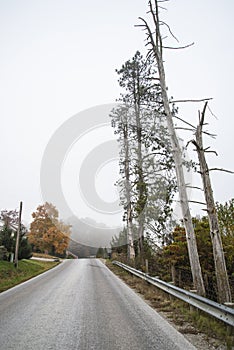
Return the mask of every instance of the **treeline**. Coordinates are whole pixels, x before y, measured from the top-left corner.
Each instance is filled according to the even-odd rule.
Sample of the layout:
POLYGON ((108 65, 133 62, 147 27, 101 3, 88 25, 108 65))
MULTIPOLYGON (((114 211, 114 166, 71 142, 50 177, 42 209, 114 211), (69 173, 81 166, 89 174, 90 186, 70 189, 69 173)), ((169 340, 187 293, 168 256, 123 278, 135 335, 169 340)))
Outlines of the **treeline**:
MULTIPOLYGON (((29 230, 21 223, 20 227, 18 259, 27 259, 32 256, 33 252, 50 254, 54 256, 65 257, 70 240, 71 226, 64 223, 63 221, 59 220, 59 213, 55 206, 48 202, 38 206, 36 211, 32 213, 32 221, 29 230)), ((1 228, 0 231, 0 260, 8 260, 13 262, 16 246, 16 234, 19 223, 19 214, 18 210, 1 210, 0 215, 1 228)))
MULTIPOLYGON (((119 100, 120 104, 111 113, 112 125, 118 138, 120 149, 120 177, 119 182, 121 203, 124 209, 124 218, 125 227, 119 238, 114 238, 113 246, 118 250, 117 245, 125 246, 127 258, 130 263, 144 265, 144 260, 148 254, 159 257, 159 251, 163 259, 162 267, 170 266, 172 278, 176 283, 178 263, 183 260, 183 266, 190 272, 192 289, 196 290, 199 295, 206 296, 209 276, 206 272, 199 250, 201 244, 197 242, 200 238, 197 231, 195 219, 192 218, 187 189, 194 185, 185 181, 186 168, 200 175, 203 194, 203 208, 207 214, 207 218, 199 219, 207 222, 209 226, 210 245, 206 246, 208 255, 211 247, 213 263, 209 265, 215 278, 219 303, 232 303, 232 298, 228 274, 229 270, 227 266, 226 252, 223 247, 224 231, 217 214, 210 177, 210 172, 219 168, 209 168, 206 158, 206 153, 217 153, 208 147, 203 145, 203 135, 215 137, 209 130, 204 130, 206 113, 211 113, 208 104, 209 99, 201 99, 202 109, 198 111, 198 126, 193 126, 189 120, 185 120, 179 115, 176 103, 168 94, 163 54, 164 48, 171 48, 163 44, 168 35, 175 39, 168 25, 160 19, 161 8, 157 0, 153 1, 149 0, 149 10, 146 18, 140 17, 141 25, 146 34, 147 55, 144 57, 138 52, 117 71, 122 92, 119 100), (181 224, 176 229, 172 219, 172 207, 174 192, 178 192, 178 201, 181 211, 181 224), (197 154, 197 162, 186 161, 185 152, 189 144, 193 145, 197 154), (185 148, 178 134, 178 129, 183 129, 190 134, 185 148), (186 251, 180 251, 177 257, 174 253, 182 246, 186 247, 186 251)), ((179 102, 191 102, 191 100, 180 100, 179 102)))

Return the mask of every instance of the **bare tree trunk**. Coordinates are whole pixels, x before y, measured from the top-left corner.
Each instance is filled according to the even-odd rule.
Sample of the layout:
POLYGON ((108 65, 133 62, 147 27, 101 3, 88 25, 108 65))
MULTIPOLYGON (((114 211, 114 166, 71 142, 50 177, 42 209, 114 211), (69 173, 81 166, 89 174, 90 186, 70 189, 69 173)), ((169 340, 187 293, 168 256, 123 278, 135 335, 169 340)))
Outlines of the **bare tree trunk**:
POLYGON ((167 120, 167 124, 170 135, 171 143, 174 157, 175 165, 178 187, 181 209, 183 218, 183 222, 185 227, 188 250, 190 263, 194 286, 200 295, 205 295, 205 289, 201 269, 198 253, 196 239, 189 206, 186 187, 183 168, 182 161, 182 153, 179 142, 176 135, 173 123, 172 116, 169 106, 165 84, 165 80, 164 71, 161 71, 160 77, 160 81, 162 81, 163 98, 164 106, 166 112, 167 120))
POLYGON ((125 186, 127 205, 127 234, 128 254, 128 259, 130 260, 134 260, 135 258, 134 242, 133 237, 132 213, 131 194, 130 174, 129 165, 129 154, 128 133, 128 127, 127 120, 125 120, 124 123, 123 129, 124 139, 124 143, 125 157, 124 168, 126 181, 125 186))
POLYGON ((141 212, 140 217, 138 220, 138 229, 139 245, 140 253, 142 257, 143 260, 144 250, 144 231, 145 217, 143 212, 142 214, 141 212))
POLYGON ((202 131, 204 123, 205 111, 207 106, 206 102, 195 134, 197 140, 192 142, 195 144, 199 160, 200 170, 206 202, 210 228, 210 232, 212 243, 216 277, 218 293, 218 298, 220 303, 231 302, 232 300, 229 282, 226 268, 226 264, 223 249, 218 220, 213 194, 212 187, 210 179, 209 170, 206 160, 205 155, 205 151, 203 146, 202 131))
POLYGON ((191 270, 193 278, 194 287, 200 295, 205 295, 205 290, 197 248, 196 239, 189 206, 182 162, 182 152, 175 130, 168 97, 166 83, 163 59, 162 50, 163 52, 162 39, 160 29, 160 23, 158 9, 158 1, 154 0, 155 6, 155 11, 153 8, 151 0, 149 2, 150 10, 154 23, 155 39, 148 24, 144 19, 140 18, 144 23, 144 26, 147 31, 149 42, 151 46, 151 51, 155 58, 159 74, 159 79, 161 88, 162 98, 171 143, 176 172, 178 187, 180 201, 184 225, 185 226, 187 243, 191 270))

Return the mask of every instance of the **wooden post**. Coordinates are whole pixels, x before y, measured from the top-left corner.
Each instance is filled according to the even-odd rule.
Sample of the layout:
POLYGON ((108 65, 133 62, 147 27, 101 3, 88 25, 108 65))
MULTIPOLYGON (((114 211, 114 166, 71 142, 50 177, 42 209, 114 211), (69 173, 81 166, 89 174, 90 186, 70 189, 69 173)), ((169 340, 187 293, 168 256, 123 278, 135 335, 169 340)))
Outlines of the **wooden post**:
MULTIPOLYGON (((227 337, 230 338, 230 339, 233 344, 234 338, 234 327, 230 325, 227 325, 227 337)), ((230 302, 226 302, 223 304, 230 308, 233 308, 234 310, 234 303, 230 302)))
POLYGON ((18 256, 19 246, 19 242, 21 227, 21 223, 22 207, 22 202, 20 202, 20 207, 19 214, 18 225, 16 241, 15 253, 15 257, 14 264, 17 269, 18 267, 18 256))
POLYGON ((148 263, 148 259, 146 259, 145 262, 145 268, 146 272, 145 270, 146 274, 149 274, 149 268, 148 263))
POLYGON ((176 272, 175 263, 173 262, 171 266, 171 271, 172 281, 175 286, 176 284, 176 272))

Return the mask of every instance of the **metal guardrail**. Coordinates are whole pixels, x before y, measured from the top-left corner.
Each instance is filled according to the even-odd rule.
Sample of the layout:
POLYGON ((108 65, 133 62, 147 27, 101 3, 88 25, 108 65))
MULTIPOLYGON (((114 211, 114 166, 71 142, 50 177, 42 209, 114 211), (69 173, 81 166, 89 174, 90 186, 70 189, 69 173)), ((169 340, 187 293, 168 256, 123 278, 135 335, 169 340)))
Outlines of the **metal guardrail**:
POLYGON ((221 304, 200 296, 191 292, 185 290, 165 282, 157 278, 149 276, 148 274, 142 272, 122 263, 117 261, 113 261, 113 265, 114 264, 122 268, 136 276, 141 278, 153 285, 181 300, 197 308, 218 319, 233 327, 234 325, 234 309, 231 308, 225 305, 221 304))

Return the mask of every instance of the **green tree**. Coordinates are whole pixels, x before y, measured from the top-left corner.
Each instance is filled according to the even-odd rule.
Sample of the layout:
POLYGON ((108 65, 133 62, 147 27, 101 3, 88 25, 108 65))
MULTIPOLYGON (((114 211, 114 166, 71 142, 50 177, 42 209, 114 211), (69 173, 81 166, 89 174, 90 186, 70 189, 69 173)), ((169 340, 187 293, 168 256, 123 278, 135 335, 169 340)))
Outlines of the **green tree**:
MULTIPOLYGON (((168 278, 168 273, 170 274, 170 278, 178 285, 188 287, 190 279, 189 275, 190 273, 190 267, 186 239, 185 228, 179 225, 175 227, 172 233, 172 241, 166 244, 158 255, 158 260, 160 261, 162 274, 164 277, 168 278)), ((202 272, 204 276, 204 280, 207 296, 212 299, 217 301, 218 295, 217 282, 216 278, 212 243, 210 235, 210 229, 208 217, 205 216, 201 218, 193 218, 193 223, 197 244, 202 272)), ((234 267, 233 260, 234 242, 228 239, 224 245, 228 270, 231 276, 234 267)))
POLYGON ((23 236, 22 238, 21 236, 19 247, 19 252, 18 256, 19 260, 23 259, 27 259, 31 258, 32 254, 32 247, 30 243, 29 242, 27 237, 23 236))
POLYGON ((212 245, 210 234, 210 230, 208 217, 205 216, 201 218, 193 218, 193 223, 196 236, 199 254, 201 266, 202 268, 203 274, 213 275, 214 271, 215 271, 213 254, 212 245))
POLYGON ((123 89, 120 100, 122 107, 119 107, 112 112, 112 124, 115 129, 115 133, 119 135, 120 151, 120 173, 122 177, 119 182, 122 189, 122 193, 121 201, 126 211, 124 218, 127 222, 127 229, 133 235, 131 227, 135 224, 137 225, 139 248, 140 253, 143 257, 144 240, 146 228, 154 234, 160 230, 155 230, 155 226, 165 225, 165 222, 171 213, 170 206, 174 187, 172 165, 172 159, 167 131, 163 123, 163 114, 160 89, 155 79, 156 72, 153 68, 151 58, 145 58, 137 51, 133 58, 124 63, 120 70, 116 70, 119 76, 119 84, 123 89))
POLYGON ((0 232, 0 245, 2 245, 6 248, 8 252, 14 252, 15 244, 14 234, 13 230, 9 228, 4 225, 0 232))
POLYGON ((224 252, 225 254, 227 269, 229 276, 234 275, 234 198, 232 198, 232 199, 224 203, 225 204, 216 203, 216 207, 218 216, 220 229, 222 238, 224 252))
MULTIPOLYGON (((178 282, 178 275, 180 280, 181 280, 181 271, 189 271, 189 263, 185 229, 181 226, 176 226, 173 231, 172 236, 172 242, 169 244, 163 247, 161 258, 161 264, 165 266, 170 268, 171 276, 173 282, 180 285, 182 281, 178 282)), ((167 267, 165 271, 167 274, 167 267)))
POLYGON ((219 203, 216 203, 216 207, 219 221, 219 224, 222 236, 234 236, 234 198, 231 199, 223 204, 219 203))
POLYGON ((104 249, 101 247, 99 247, 99 248, 96 255, 97 258, 103 258, 104 256, 104 249))
POLYGON ((122 254, 126 256, 127 256, 127 229, 125 228, 121 231, 120 232, 118 236, 116 236, 112 237, 111 245, 112 253, 122 254))
MULTIPOLYGON (((0 232, 0 245, 3 245, 7 249, 8 253, 15 253, 16 237, 16 233, 18 222, 18 218, 19 214, 17 210, 3 210, 0 214, 0 219, 3 224, 3 226, 0 232)), ((32 247, 28 241, 27 234, 28 232, 25 226, 21 224, 20 234, 19 239, 19 259, 27 259, 31 257, 32 253, 32 247)))

